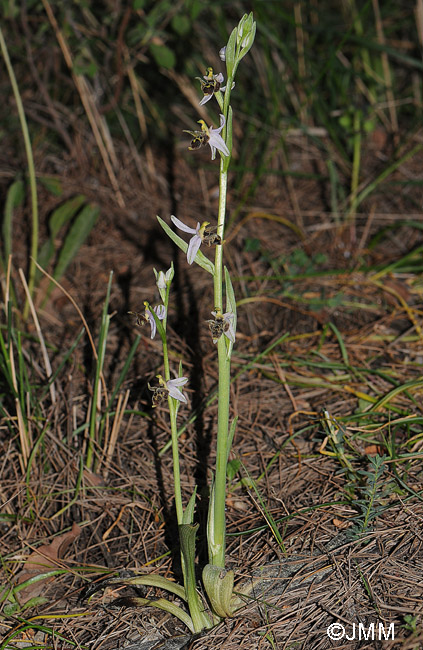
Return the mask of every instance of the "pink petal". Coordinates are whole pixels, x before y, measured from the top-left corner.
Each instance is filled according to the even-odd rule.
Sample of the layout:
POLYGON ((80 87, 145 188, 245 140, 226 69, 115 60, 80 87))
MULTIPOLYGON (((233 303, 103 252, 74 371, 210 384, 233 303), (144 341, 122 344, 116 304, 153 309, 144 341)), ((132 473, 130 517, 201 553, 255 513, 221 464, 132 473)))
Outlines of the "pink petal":
POLYGON ((187 252, 187 258, 188 264, 192 264, 194 260, 201 245, 202 241, 200 236, 196 234, 190 240, 187 252))
POLYGON ((187 226, 181 221, 173 215, 171 215, 171 219, 174 224, 180 229, 185 232, 192 234, 196 234, 196 230, 191 228, 187 226))

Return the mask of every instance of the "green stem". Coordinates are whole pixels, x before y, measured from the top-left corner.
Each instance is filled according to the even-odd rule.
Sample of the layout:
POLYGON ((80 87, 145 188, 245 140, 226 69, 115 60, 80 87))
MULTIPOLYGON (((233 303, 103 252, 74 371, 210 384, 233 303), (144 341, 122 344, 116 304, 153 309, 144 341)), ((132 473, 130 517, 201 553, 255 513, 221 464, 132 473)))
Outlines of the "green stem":
MULTIPOLYGON (((9 56, 7 46, 0 27, 0 48, 6 65, 13 91, 17 107, 26 152, 31 195, 32 219, 32 227, 30 257, 28 286, 31 297, 34 291, 36 267, 36 261, 38 254, 38 243, 39 231, 38 208, 35 169, 29 132, 24 110, 19 89, 12 65, 9 56)), ((29 304, 28 299, 26 299, 23 315, 24 319, 28 316, 29 304)))
POLYGON ((214 510, 214 541, 211 551, 210 563, 220 567, 225 567, 226 534, 225 513, 226 489, 226 482, 228 451, 227 447, 228 443, 230 379, 230 362, 227 358, 227 350, 224 336, 221 336, 218 342, 219 381, 218 392, 218 424, 216 454, 216 469, 214 489, 215 489, 214 510))
MULTIPOLYGON (((213 540, 209 540, 209 559, 211 564, 221 567, 225 566, 226 529, 225 522, 226 474, 228 452, 227 448, 228 440, 229 414, 230 366, 230 362, 227 358, 227 350, 224 335, 218 341, 218 358, 219 372, 218 395, 218 424, 216 452, 216 470, 214 488, 215 492, 212 516, 213 520, 213 540)), ((218 225, 217 232, 223 242, 226 210, 227 180, 228 160, 221 158, 220 167, 218 225)), ((223 245, 216 246, 215 263, 214 288, 214 308, 223 312, 223 245)), ((230 89, 225 94, 225 112, 227 117, 228 112, 230 89)))
MULTIPOLYGON (((222 284, 223 286, 223 245, 216 246, 215 261, 214 288, 214 308, 223 311, 222 284)), ((221 159, 220 167, 219 190, 219 197, 218 220, 217 233, 223 241, 224 233, 226 206, 227 182, 227 171, 224 171, 224 160, 221 159)))
POLYGON ((170 395, 168 399, 170 414, 171 433, 174 483, 175 505, 177 516, 178 525, 182 525, 183 517, 182 496, 181 487, 179 457, 178 443, 177 420, 177 408, 175 404, 175 400, 170 395))
MULTIPOLYGON (((182 525, 183 515, 182 498, 180 472, 178 441, 177 418, 177 409, 176 402, 173 398, 169 396, 168 401, 170 415, 171 435, 173 466, 174 483, 175 505, 177 516, 178 525, 182 525)), ((163 321, 163 327, 165 334, 162 340, 165 381, 170 381, 170 369, 168 351, 168 347, 166 335, 167 315, 169 296, 169 287, 168 287, 165 301, 166 315, 163 321)))

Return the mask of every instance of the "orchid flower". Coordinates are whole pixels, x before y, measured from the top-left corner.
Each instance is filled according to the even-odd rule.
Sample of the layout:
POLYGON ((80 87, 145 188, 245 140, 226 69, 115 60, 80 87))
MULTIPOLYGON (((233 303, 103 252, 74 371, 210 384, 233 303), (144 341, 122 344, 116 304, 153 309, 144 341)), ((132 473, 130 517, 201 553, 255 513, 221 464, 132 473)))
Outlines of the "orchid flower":
POLYGON ((217 343, 218 340, 223 333, 226 336, 230 342, 235 343, 235 331, 233 323, 234 315, 232 312, 227 312, 223 314, 218 310, 211 312, 215 319, 209 321, 209 327, 211 331, 213 339, 213 343, 217 343))
POLYGON ((207 130, 207 126, 206 128, 208 137, 209 137, 208 143, 211 148, 212 154, 212 160, 214 160, 216 155, 216 149, 223 153, 225 156, 229 156, 230 154, 229 150, 225 142, 220 134, 225 125, 225 118, 223 114, 220 114, 220 128, 215 129, 211 125, 207 130))
POLYGON ((172 270, 172 267, 167 270, 166 275, 163 271, 159 271, 157 278, 157 282, 156 282, 158 289, 166 289, 167 286, 171 279, 173 268, 172 270))
POLYGON ((225 91, 226 86, 222 86, 224 79, 223 73, 213 74, 213 70, 211 67, 207 69, 207 74, 203 76, 203 79, 197 77, 201 84, 201 89, 204 95, 199 105, 203 105, 209 101, 213 97, 214 93, 221 91, 225 91))
POLYGON ((199 124, 201 124, 201 131, 192 131, 184 130, 194 137, 188 149, 193 150, 199 148, 204 145, 209 144, 212 154, 212 160, 214 160, 216 156, 216 150, 220 151, 225 156, 229 156, 230 154, 228 147, 220 134, 225 125, 225 118, 223 114, 220 114, 220 127, 216 128, 212 126, 208 127, 204 121, 205 120, 199 120, 199 124))
POLYGON ((186 377, 180 377, 173 379, 166 381, 166 387, 169 391, 169 395, 180 402, 187 403, 187 400, 179 388, 179 386, 183 386, 189 379, 186 377))
POLYGON ((174 276, 174 269, 172 264, 170 268, 165 273, 162 271, 157 272, 155 269, 153 269, 155 274, 156 280, 156 284, 158 288, 160 296, 163 302, 166 303, 166 299, 167 291, 168 287, 172 281, 174 276))
POLYGON ((204 235, 204 231, 209 224, 210 223, 206 221, 201 224, 197 222, 196 230, 187 226, 173 215, 171 215, 171 220, 179 229, 183 231, 194 235, 190 240, 188 247, 187 254, 187 258, 188 264, 192 264, 203 241, 204 235))
MULTIPOLYGON (((151 339, 154 339, 157 329, 156 322, 152 313, 149 308, 148 302, 143 302, 146 308, 145 313, 145 319, 149 322, 151 329, 151 339)), ((154 306, 153 310, 159 320, 163 320, 166 315, 166 309, 164 305, 159 305, 155 307, 154 306)))
POLYGON ((156 375, 160 386, 153 387, 148 384, 148 388, 153 392, 152 403, 154 408, 162 404, 167 398, 169 396, 183 403, 187 403, 187 400, 179 388, 179 386, 183 386, 189 379, 185 377, 181 377, 166 381, 163 379, 162 375, 156 375))

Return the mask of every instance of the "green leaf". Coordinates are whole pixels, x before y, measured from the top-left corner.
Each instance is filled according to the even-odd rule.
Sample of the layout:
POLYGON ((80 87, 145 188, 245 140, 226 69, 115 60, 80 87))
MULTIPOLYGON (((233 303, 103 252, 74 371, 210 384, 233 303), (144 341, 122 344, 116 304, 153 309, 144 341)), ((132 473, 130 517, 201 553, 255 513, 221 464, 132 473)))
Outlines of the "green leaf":
MULTIPOLYGON (((181 238, 157 215, 158 222, 166 233, 179 248, 186 254, 188 249, 188 244, 181 238)), ((215 270, 214 264, 199 250, 194 261, 205 270, 214 276, 215 270)))
MULTIPOLYGON (((42 246, 38 256, 38 262, 41 267, 47 268, 56 251, 55 239, 58 235, 61 229, 73 219, 80 209, 86 200, 86 197, 82 195, 77 195, 60 206, 51 214, 49 225, 49 238, 42 246)), ((37 277, 38 277, 42 274, 38 270, 37 277)))
POLYGON ((232 148, 233 144, 232 123, 232 115, 233 115, 231 106, 229 106, 226 127, 226 143, 228 148, 230 152, 229 156, 223 158, 224 162, 224 170, 227 171, 231 160, 232 148))
POLYGON ((172 19, 171 23, 172 27, 176 33, 180 36, 185 36, 190 32, 191 28, 191 21, 187 16, 183 15, 176 14, 172 19))
POLYGON ((136 10, 142 9, 145 6, 146 0, 134 0, 133 3, 133 9, 136 10))
POLYGON ((228 79, 232 78, 235 62, 235 53, 237 37, 237 32, 238 32, 237 28, 234 28, 231 34, 226 47, 226 61, 227 75, 228 79))
POLYGON ((185 591, 189 606, 190 615, 193 622, 195 631, 199 631, 206 627, 210 627, 210 623, 207 616, 204 611, 196 589, 195 560, 195 549, 196 535, 199 525, 179 524, 179 534, 181 549, 183 567, 185 591))
POLYGON ((186 508, 183 513, 182 524, 192 524, 193 522, 195 506, 195 502, 197 489, 196 487, 192 495, 186 508))
MULTIPOLYGON (((236 334, 237 318, 236 301, 234 292, 229 272, 226 266, 224 268, 226 291, 226 312, 231 312, 234 314, 233 325, 236 334)), ((228 340, 227 343, 227 358, 230 359, 231 357, 233 347, 233 343, 228 340)))
POLYGON ((3 247, 4 257, 4 263, 6 267, 8 262, 8 258, 12 251, 12 231, 13 213, 14 209, 22 203, 24 196, 24 186, 23 181, 17 179, 10 187, 7 193, 2 228, 3 247))
POLYGON ((241 466, 241 461, 238 459, 234 459, 230 461, 229 461, 227 465, 227 477, 229 481, 233 480, 241 466))
POLYGON ((254 22, 251 30, 248 36, 247 41, 244 47, 243 46, 237 60, 237 63, 246 55, 251 48, 254 42, 256 31, 256 23, 254 22))
POLYGON ((238 420, 238 416, 234 416, 236 417, 232 420, 230 427, 228 439, 227 448, 228 457, 232 446, 235 433, 238 420))
POLYGON ((151 42, 149 49, 155 61, 158 66, 168 69, 173 69, 176 64, 176 57, 174 53, 170 48, 163 44, 159 45, 151 42))
POLYGON ((189 9, 192 22, 193 21, 196 21, 195 20, 204 8, 204 5, 202 0, 192 0, 190 9, 189 9))
POLYGON ((51 238, 56 237, 63 226, 72 219, 82 206, 86 199, 85 195, 77 195, 60 206, 52 213, 49 223, 50 234, 51 238))
POLYGON ((82 210, 71 227, 59 255, 57 264, 54 270, 53 276, 57 281, 61 277, 76 254, 90 233, 96 222, 100 211, 98 207, 88 203, 82 210))
POLYGON ((228 571, 223 568, 209 564, 204 567, 202 577, 204 586, 214 612, 219 616, 223 618, 234 615, 230 604, 233 592, 234 578, 234 574, 232 570, 228 571))
POLYGON ((62 196, 63 192, 62 182, 58 179, 53 177, 44 176, 39 177, 39 181, 49 192, 55 196, 62 196))

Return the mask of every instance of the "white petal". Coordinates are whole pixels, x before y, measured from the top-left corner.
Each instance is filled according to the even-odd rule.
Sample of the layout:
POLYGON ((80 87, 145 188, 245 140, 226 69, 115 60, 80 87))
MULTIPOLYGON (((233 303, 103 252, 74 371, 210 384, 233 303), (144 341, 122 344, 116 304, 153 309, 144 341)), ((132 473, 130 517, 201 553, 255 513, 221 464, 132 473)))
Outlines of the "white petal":
POLYGON ((187 226, 177 218, 173 215, 171 215, 171 219, 174 224, 180 229, 185 232, 192 234, 196 234, 196 230, 191 228, 187 226))
POLYGON ((235 343, 235 333, 233 325, 232 321, 231 323, 230 321, 228 330, 224 332, 225 336, 233 343, 235 343))
POLYGON ((219 73, 214 77, 215 81, 216 81, 221 84, 224 80, 224 77, 222 73, 219 73))
POLYGON ((206 94, 199 103, 199 105, 203 105, 209 101, 213 96, 213 94, 206 94))
POLYGON ((214 159, 213 153, 213 149, 216 149, 223 153, 226 157, 230 155, 229 149, 221 136, 216 132, 219 130, 213 130, 210 134, 209 142, 208 143, 212 149, 212 159, 214 159))
POLYGON ((168 381, 167 384, 168 390, 169 388, 169 386, 179 386, 183 385, 188 382, 188 378, 186 377, 180 377, 168 381))
POLYGON ((175 399, 184 403, 187 403, 187 399, 179 389, 175 387, 171 387, 169 390, 169 395, 175 399))
POLYGON ((219 134, 225 125, 225 118, 223 114, 220 114, 220 127, 214 131, 219 134))
POLYGON ((164 305, 159 305, 154 308, 154 311, 159 319, 159 320, 163 320, 166 314, 166 309, 164 305))
POLYGON ((157 281, 156 283, 158 288, 161 289, 166 289, 166 282, 165 275, 163 271, 160 271, 158 275, 157 281))
POLYGON ((152 312, 148 312, 149 317, 149 321, 151 328, 151 339, 154 339, 156 333, 157 327, 156 328, 156 323, 152 314, 150 313, 152 312))
POLYGON ((187 252, 187 258, 188 264, 192 264, 194 260, 201 245, 202 241, 200 236, 196 234, 190 240, 187 252))

